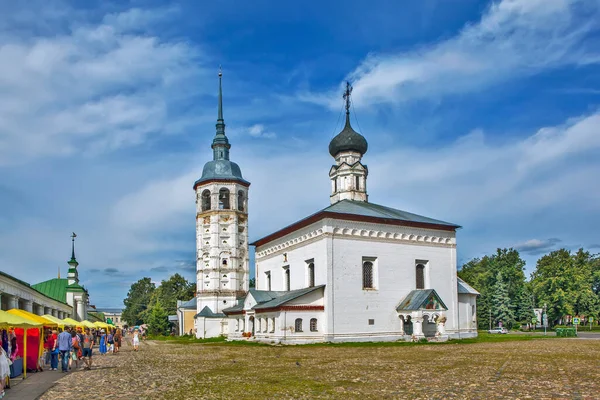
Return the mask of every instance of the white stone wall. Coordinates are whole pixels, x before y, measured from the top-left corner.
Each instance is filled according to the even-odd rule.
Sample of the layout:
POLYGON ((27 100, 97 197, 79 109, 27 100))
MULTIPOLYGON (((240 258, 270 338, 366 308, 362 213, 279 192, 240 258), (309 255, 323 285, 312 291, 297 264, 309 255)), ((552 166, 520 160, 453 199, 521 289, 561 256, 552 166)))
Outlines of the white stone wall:
POLYGON ((227 319, 217 318, 210 318, 198 317, 195 322, 196 334, 196 338, 206 338, 217 337, 223 334, 228 333, 224 330, 224 326, 228 323, 227 319))
MULTIPOLYGON (((472 337, 477 335, 476 305, 477 296, 473 294, 458 294, 459 305, 457 314, 460 322, 460 331, 461 337, 472 337)), ((454 338, 458 336, 458 332, 455 332, 450 336, 454 338)))

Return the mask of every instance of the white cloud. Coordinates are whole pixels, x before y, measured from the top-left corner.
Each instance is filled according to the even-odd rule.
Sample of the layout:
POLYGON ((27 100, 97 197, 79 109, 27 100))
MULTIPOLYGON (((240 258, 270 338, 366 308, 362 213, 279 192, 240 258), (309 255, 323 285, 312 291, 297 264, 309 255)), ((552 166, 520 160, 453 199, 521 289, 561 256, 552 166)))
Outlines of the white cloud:
POLYGON ((11 21, 4 20, 0 27, 0 60, 0 94, 0 165, 22 162, 38 157, 117 148, 143 142, 149 135, 171 132, 169 104, 192 93, 185 82, 202 72, 196 64, 200 55, 197 50, 184 42, 166 41, 150 34, 135 31, 151 20, 165 17, 159 10, 151 11, 132 10, 124 13, 108 15, 100 25, 91 25, 77 19, 71 21, 71 31, 45 37, 37 36, 11 29, 11 21))
POLYGON ((248 132, 250 136, 257 138, 263 138, 272 139, 276 138, 276 134, 275 133, 266 131, 265 126, 261 124, 256 124, 248 128, 248 132))
MULTIPOLYGON (((421 98, 437 98, 445 95, 477 91, 515 76, 525 76, 535 74, 545 69, 568 65, 579 65, 600 62, 600 54, 596 42, 587 39, 589 34, 598 30, 600 26, 600 3, 596 1, 572 0, 504 0, 492 4, 477 23, 466 25, 455 37, 411 51, 392 54, 371 54, 347 77, 354 84, 353 99, 356 104, 367 105, 421 98)), ((304 100, 326 105, 334 109, 338 109, 340 88, 333 92, 318 94, 304 93, 299 97, 304 100)))
MULTIPOLYGON (((464 225, 466 238, 461 238, 461 251, 470 256, 489 245, 491 252, 498 246, 513 246, 516 240, 526 241, 541 232, 587 243, 587 233, 582 225, 600 217, 600 187, 590 184, 600 176, 600 158, 594 156, 600 152, 600 141, 591 139, 597 132, 599 112, 569 120, 561 126, 542 128, 523 139, 503 144, 487 144, 484 132, 476 131, 446 146, 435 148, 407 148, 388 150, 371 147, 363 161, 369 165, 369 193, 371 202, 385 205, 464 225), (588 214, 588 218, 576 224, 568 219, 571 207, 588 214), (557 232, 546 227, 546 218, 550 219, 557 232), (547 143, 547 132, 552 132, 552 140, 547 143), (588 159, 589 163, 578 163, 578 159, 588 159), (485 229, 486 235, 476 234, 480 229, 485 229)), ((241 166, 244 177, 252 182, 250 189, 250 239, 257 239, 329 205, 329 188, 328 169, 333 161, 324 148, 315 152, 278 152, 257 158, 255 147, 245 146, 244 150, 232 153, 232 158, 241 166)), ((128 195, 119 202, 115 216, 126 226, 140 226, 145 233, 165 234, 185 228, 192 231, 194 199, 190 188, 200 171, 189 172, 188 168, 183 174, 174 173, 172 177, 152 182, 128 195)), ((540 243, 529 242, 529 246, 540 243)))

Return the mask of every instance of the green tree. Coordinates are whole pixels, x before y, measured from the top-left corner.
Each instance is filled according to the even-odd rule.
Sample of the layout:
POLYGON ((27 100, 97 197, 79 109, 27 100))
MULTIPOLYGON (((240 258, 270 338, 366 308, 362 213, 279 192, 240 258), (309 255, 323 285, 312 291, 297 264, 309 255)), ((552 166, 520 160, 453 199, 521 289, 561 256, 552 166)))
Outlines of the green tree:
POLYGON ((249 287, 251 288, 255 288, 256 280, 255 278, 251 278, 249 282, 249 287))
POLYGON ((142 324, 146 321, 148 305, 150 304, 151 297, 155 290, 155 285, 148 276, 132 284, 126 298, 124 300, 125 309, 123 310, 122 317, 130 326, 133 326, 142 324))
POLYGON ((147 322, 148 326, 148 330, 150 334, 157 335, 165 335, 169 333, 169 328, 168 315, 166 311, 158 301, 151 308, 149 314, 147 322))
POLYGON ((594 288, 595 282, 595 274, 598 260, 588 252, 580 249, 573 255, 568 249, 560 249, 542 257, 537 262, 536 269, 532 275, 532 287, 538 305, 546 304, 549 322, 564 323, 564 317, 568 315, 593 316, 598 318, 600 306, 600 299, 594 288))
POLYGON ((504 282, 504 278, 501 272, 498 272, 493 290, 491 299, 492 303, 492 316, 496 325, 502 322, 503 326, 512 327, 514 320, 513 305, 509 296, 508 285, 504 282))
POLYGON ((158 288, 154 291, 151 303, 153 304, 156 302, 160 303, 162 307, 168 315, 172 315, 176 314, 177 300, 183 300, 185 301, 189 300, 195 296, 196 287, 195 283, 189 282, 182 276, 176 273, 166 280, 163 280, 158 288))

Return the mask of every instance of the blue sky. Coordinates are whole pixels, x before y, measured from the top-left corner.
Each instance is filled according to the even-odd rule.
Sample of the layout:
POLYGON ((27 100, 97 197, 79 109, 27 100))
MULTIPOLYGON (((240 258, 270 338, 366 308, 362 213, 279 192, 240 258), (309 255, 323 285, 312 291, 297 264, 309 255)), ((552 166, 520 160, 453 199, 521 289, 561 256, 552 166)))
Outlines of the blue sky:
POLYGON ((330 157, 326 145, 339 130, 343 81, 353 82, 354 124, 370 142, 364 161, 369 167, 369 195, 373 202, 461 224, 458 239, 459 264, 506 246, 521 249, 530 273, 540 254, 561 247, 600 250, 597 227, 600 222, 600 8, 599 0, 506 0, 502 1, 446 0, 357 2, 193 1, 31 1, 27 3, 0 1, 0 269, 32 283, 66 274, 71 232, 76 231, 80 277, 98 307, 119 307, 131 283, 146 275, 158 282, 178 271, 191 280, 195 274, 194 194, 192 185, 211 156, 210 143, 215 131, 218 65, 223 64, 224 110, 232 156, 252 185, 250 191, 250 237, 256 239, 328 205, 330 157))

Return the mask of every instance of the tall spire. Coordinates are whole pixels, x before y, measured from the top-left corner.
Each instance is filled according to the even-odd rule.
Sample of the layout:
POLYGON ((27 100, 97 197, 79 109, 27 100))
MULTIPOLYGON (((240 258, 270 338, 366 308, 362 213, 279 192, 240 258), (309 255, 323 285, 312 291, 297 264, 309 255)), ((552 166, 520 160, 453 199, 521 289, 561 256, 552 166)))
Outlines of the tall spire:
POLYGON ((220 67, 218 72, 219 80, 218 105, 218 116, 216 126, 216 134, 211 147, 213 150, 213 160, 229 160, 229 150, 231 146, 225 134, 225 125, 223 116, 222 93, 222 70, 220 67))
POLYGON ((75 257, 74 242, 74 241, 77 236, 75 232, 73 232, 71 236, 72 242, 72 253, 71 260, 67 263, 70 265, 76 267, 78 264, 75 257))
POLYGON ((223 121, 223 116, 222 95, 222 69, 220 65, 219 67, 219 74, 218 72, 219 80, 219 84, 218 105, 218 121, 223 121))

